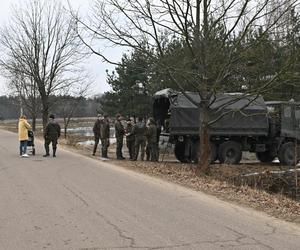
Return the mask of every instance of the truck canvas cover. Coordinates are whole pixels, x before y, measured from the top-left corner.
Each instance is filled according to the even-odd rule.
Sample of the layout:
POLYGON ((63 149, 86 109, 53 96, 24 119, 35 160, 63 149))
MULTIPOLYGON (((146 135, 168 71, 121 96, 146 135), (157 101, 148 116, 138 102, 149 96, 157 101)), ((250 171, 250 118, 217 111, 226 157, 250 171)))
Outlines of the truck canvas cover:
MULTIPOLYGON (((268 135, 269 126, 268 122, 267 109, 266 105, 262 96, 243 96, 240 94, 220 94, 211 99, 211 107, 210 120, 218 120, 211 125, 210 132, 211 135, 216 135, 239 136, 245 135, 250 136, 264 136, 268 135)), ((181 92, 174 96, 174 91, 170 97, 170 110, 171 114, 170 121, 170 134, 186 135, 188 134, 195 135, 199 134, 199 118, 200 111, 199 107, 194 104, 200 103, 200 98, 198 94, 193 92, 187 92, 185 97, 181 92)))

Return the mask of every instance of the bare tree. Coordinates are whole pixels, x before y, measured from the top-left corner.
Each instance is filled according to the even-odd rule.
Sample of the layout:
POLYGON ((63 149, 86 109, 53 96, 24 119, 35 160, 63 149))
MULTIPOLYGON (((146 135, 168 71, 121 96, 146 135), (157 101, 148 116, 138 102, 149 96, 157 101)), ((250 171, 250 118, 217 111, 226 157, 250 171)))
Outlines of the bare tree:
POLYGON ((81 79, 74 87, 74 85, 69 89, 65 89, 61 94, 60 103, 61 101, 62 108, 62 112, 64 123, 64 139, 65 137, 66 139, 67 135, 68 128, 72 119, 82 100, 88 96, 89 94, 90 87, 92 83, 89 76, 83 75, 82 75, 81 79))
MULTIPOLYGON (((185 85, 192 86, 199 95, 201 102, 196 102, 187 95, 191 102, 198 106, 201 111, 199 132, 200 140, 200 158, 198 172, 209 172, 209 157, 210 153, 209 140, 209 132, 211 124, 227 113, 223 113, 216 118, 211 106, 216 99, 216 93, 223 90, 224 85, 228 79, 233 76, 238 64, 240 64, 246 51, 259 44, 259 39, 254 43, 248 43, 248 36, 260 26, 263 34, 272 31, 281 20, 290 7, 298 4, 298 0, 281 0, 279 4, 272 6, 272 0, 165 0, 158 1, 152 0, 133 0, 129 1, 111 0, 95 0, 92 14, 87 21, 81 20, 76 13, 72 14, 78 22, 78 31, 86 30, 89 34, 80 37, 89 49, 106 61, 115 64, 107 54, 95 46, 95 40, 105 42, 110 44, 143 52, 154 60, 158 57, 159 68, 173 80, 185 95, 185 85), (175 64, 170 65, 163 60, 166 56, 165 44, 166 36, 169 41, 177 39, 183 42, 186 56, 175 64), (273 18, 267 18, 270 14, 273 18)), ((280 72, 274 74, 261 85, 244 92, 244 96, 251 94, 257 95, 271 89, 280 72)), ((232 103, 232 99, 229 103, 225 103, 222 108, 232 103)))
POLYGON ((78 65, 81 63, 84 56, 84 48, 76 33, 74 20, 68 15, 61 4, 57 1, 51 1, 39 0, 31 1, 25 2, 25 8, 16 7, 12 18, 9 23, 1 29, 0 44, 3 53, 0 55, 0 66, 6 73, 20 76, 23 80, 18 82, 18 88, 23 90, 32 86, 32 90, 38 90, 42 105, 42 110, 43 126, 46 126, 51 105, 50 96, 54 95, 63 89, 68 88, 78 81, 78 65))
POLYGON ((36 129, 36 120, 40 111, 40 108, 41 104, 39 95, 37 87, 35 83, 32 79, 20 74, 15 74, 17 75, 10 75, 9 89, 11 90, 11 94, 16 95, 19 97, 20 107, 20 112, 22 116, 24 108, 27 111, 30 116, 32 120, 32 127, 34 132, 36 129))

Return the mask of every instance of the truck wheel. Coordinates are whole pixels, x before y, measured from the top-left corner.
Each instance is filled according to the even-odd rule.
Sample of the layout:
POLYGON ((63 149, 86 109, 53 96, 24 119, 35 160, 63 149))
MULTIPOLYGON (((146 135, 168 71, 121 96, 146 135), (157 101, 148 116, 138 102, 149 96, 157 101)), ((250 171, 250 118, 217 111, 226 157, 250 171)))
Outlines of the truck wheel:
POLYGON ((286 142, 288 143, 285 143, 280 147, 278 156, 279 160, 282 165, 292 166, 295 165, 295 150, 294 143, 290 142, 286 142))
POLYGON ((261 162, 266 163, 270 163, 275 159, 276 155, 275 156, 272 152, 268 151, 264 151, 266 152, 257 152, 256 155, 257 159, 261 162))
MULTIPOLYGON (((213 143, 211 141, 210 146, 210 156, 209 163, 212 164, 218 159, 218 153, 217 146, 213 143)), ((194 157, 195 160, 193 161, 196 163, 198 163, 199 158, 198 160, 198 154, 200 153, 199 150, 199 146, 198 144, 197 150, 198 150, 197 154, 194 155, 197 156, 197 157, 194 157)))
POLYGON ((184 153, 185 155, 185 143, 181 142, 177 143, 176 142, 174 152, 175 156, 177 159, 178 160, 183 163, 188 163, 188 159, 186 159, 184 153))
POLYGON ((219 157, 220 163, 233 164, 238 164, 240 161, 242 157, 242 149, 241 144, 234 141, 226 141, 221 144, 219 148, 219 157))
POLYGON ((211 142, 210 145, 210 152, 211 150, 210 155, 210 163, 214 163, 218 158, 218 152, 217 145, 211 142))

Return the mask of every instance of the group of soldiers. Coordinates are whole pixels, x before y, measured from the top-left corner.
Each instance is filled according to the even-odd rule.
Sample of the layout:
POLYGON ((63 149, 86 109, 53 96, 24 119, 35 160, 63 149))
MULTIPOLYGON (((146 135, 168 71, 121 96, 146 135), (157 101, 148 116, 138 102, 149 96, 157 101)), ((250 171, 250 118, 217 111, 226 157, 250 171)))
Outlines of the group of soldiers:
MULTIPOLYGON (((123 125, 124 118, 120 115, 117 115, 114 124, 115 128, 116 146, 116 157, 119 161, 125 159, 122 152, 123 147, 124 137, 126 138, 126 145, 128 149, 129 155, 129 159, 135 161, 137 160, 140 154, 140 160, 144 160, 146 152, 146 160, 151 161, 158 161, 159 155, 158 140, 159 142, 159 130, 153 118, 149 118, 146 122, 142 117, 137 118, 137 122, 133 119, 127 119, 126 124, 123 125)), ((95 155, 100 140, 101 142, 101 154, 102 158, 108 158, 108 148, 110 144, 109 138, 110 136, 110 122, 108 116, 99 114, 97 120, 94 125, 93 129, 95 140, 93 155, 95 155)))

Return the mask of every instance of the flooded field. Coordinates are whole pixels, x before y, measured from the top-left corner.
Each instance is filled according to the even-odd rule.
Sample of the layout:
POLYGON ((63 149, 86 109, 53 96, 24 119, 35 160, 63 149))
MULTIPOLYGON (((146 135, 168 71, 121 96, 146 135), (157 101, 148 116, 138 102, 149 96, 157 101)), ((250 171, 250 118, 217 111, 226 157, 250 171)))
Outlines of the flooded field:
MULTIPOLYGON (((70 134, 76 135, 85 136, 89 137, 94 136, 93 130, 92 127, 78 127, 74 128, 68 128, 67 132, 70 134)), ((115 131, 114 127, 110 127, 110 138, 114 138, 115 136, 115 131)))

